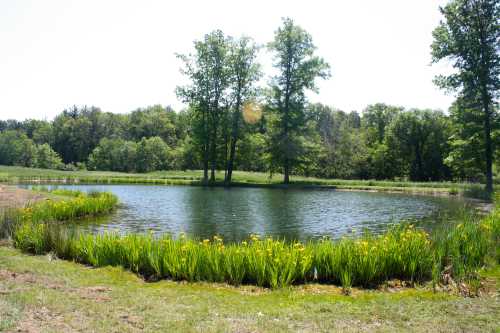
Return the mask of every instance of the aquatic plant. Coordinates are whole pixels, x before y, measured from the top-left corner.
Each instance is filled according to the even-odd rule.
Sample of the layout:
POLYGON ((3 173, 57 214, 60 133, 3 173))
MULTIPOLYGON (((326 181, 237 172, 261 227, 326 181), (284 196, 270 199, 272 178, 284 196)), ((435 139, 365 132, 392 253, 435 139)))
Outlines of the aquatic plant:
POLYGON ((31 204, 21 210, 21 214, 24 220, 34 223, 38 222, 59 221, 63 221, 106 214, 110 212, 116 207, 118 200, 116 196, 110 193, 105 192, 97 193, 91 193, 87 194, 79 191, 61 190, 55 190, 50 192, 53 194, 69 196, 71 198, 59 200, 49 199, 44 201, 31 204))
POLYGON ((396 226, 380 237, 367 234, 358 239, 344 239, 336 241, 326 239, 304 243, 252 236, 246 241, 226 244, 217 235, 213 239, 195 240, 182 235, 178 239, 167 236, 155 237, 151 234, 138 234, 120 235, 116 233, 105 233, 96 235, 71 233, 57 224, 45 223, 25 223, 15 231, 15 246, 27 252, 40 253, 51 251, 57 256, 98 267, 103 266, 122 266, 151 280, 164 279, 194 281, 225 282, 236 285, 243 284, 252 284, 274 288, 310 281, 339 284, 347 290, 352 286, 373 286, 394 278, 416 282, 439 278, 448 273, 455 279, 467 278, 483 265, 488 252, 498 246, 498 209, 495 218, 488 218, 480 223, 471 218, 454 227, 435 236, 409 225, 396 226))

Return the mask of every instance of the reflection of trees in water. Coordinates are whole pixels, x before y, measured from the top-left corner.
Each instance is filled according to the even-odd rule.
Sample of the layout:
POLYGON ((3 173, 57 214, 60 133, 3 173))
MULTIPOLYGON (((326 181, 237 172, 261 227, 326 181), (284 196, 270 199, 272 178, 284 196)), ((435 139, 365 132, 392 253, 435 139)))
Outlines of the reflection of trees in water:
POLYGON ((308 197, 303 193, 298 192, 294 190, 282 189, 268 189, 259 191, 260 196, 259 209, 260 214, 264 217, 264 230, 266 234, 281 238, 284 237, 288 240, 305 239, 308 235, 304 235, 304 223, 307 212, 304 208, 304 202, 308 197))
POLYGON ((217 188, 190 188, 185 199, 189 202, 185 230, 190 234, 202 238, 209 238, 217 234, 221 235, 226 241, 236 241, 247 238, 250 233, 258 233, 266 236, 285 237, 289 239, 304 239, 303 226, 305 212, 301 203, 305 197, 298 197, 297 193, 287 190, 265 189, 241 189, 235 188, 231 189, 217 188))
POLYGON ((210 238, 216 235, 221 235, 226 241, 235 241, 247 237, 252 227, 250 224, 252 217, 248 215, 249 211, 248 202, 245 197, 245 192, 238 189, 214 188, 190 188, 186 197, 189 203, 190 209, 188 209, 186 221, 186 231, 197 237, 204 238, 210 238))

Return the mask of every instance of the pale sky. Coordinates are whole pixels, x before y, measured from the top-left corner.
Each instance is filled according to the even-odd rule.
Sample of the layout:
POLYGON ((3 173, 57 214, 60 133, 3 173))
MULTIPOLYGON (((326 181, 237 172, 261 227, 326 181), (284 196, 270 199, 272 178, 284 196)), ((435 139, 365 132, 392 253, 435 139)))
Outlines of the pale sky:
MULTIPOLYGON (((331 66, 332 76, 328 81, 320 82, 320 94, 309 97, 311 101, 324 103, 346 111, 361 110, 371 103, 381 102, 408 107, 430 108, 446 110, 454 99, 436 88, 432 82, 434 75, 449 70, 446 65, 430 66, 431 32, 440 20, 438 6, 447 2, 442 0, 301 0, 201 1, 189 0, 168 1, 80 0, 0 0, 0 119, 51 119, 65 108, 74 105, 95 105, 106 111, 121 113, 154 104, 170 105, 177 109, 184 107, 177 99, 174 90, 177 84, 186 83, 179 71, 180 64, 174 53, 189 53, 194 40, 215 29, 222 29, 226 34, 237 37, 243 34, 254 38, 257 43, 264 44, 272 40, 274 32, 285 15, 292 18, 312 35, 317 51, 331 66)), ((263 50, 259 58, 268 74, 271 55, 263 50)), ((268 81, 268 77, 263 77, 263 85, 268 81)))

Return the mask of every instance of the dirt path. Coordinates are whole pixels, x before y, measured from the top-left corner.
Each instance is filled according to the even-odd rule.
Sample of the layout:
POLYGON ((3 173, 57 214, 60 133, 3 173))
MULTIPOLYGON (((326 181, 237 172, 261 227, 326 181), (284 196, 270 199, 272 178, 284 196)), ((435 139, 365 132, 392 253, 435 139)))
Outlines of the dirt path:
POLYGON ((28 190, 22 189, 13 186, 1 185, 0 183, 0 209, 4 208, 13 207, 22 207, 29 203, 32 203, 38 201, 43 200, 47 197, 43 194, 34 192, 28 190))

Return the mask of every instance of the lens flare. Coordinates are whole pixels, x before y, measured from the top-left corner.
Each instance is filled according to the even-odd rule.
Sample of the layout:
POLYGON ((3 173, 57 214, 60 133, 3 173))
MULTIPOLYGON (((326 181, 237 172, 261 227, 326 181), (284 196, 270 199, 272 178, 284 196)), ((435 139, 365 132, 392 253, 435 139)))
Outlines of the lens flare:
POLYGON ((262 117, 262 110, 261 106, 253 101, 249 101, 244 103, 242 112, 244 121, 249 124, 254 124, 258 122, 262 117))

